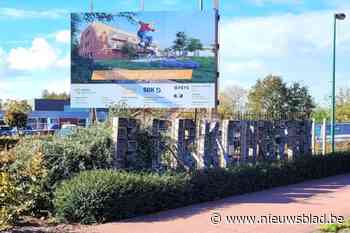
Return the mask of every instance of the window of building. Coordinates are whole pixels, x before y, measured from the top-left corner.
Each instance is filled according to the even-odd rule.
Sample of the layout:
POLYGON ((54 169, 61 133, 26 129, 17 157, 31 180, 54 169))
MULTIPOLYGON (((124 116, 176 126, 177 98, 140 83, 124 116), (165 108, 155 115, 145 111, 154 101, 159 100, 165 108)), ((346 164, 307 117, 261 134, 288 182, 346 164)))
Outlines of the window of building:
POLYGON ((38 127, 40 129, 47 129, 47 118, 39 118, 39 122, 38 127))
POLYGON ((36 129, 37 127, 37 120, 34 118, 29 118, 27 121, 27 126, 31 127, 32 129, 36 129))

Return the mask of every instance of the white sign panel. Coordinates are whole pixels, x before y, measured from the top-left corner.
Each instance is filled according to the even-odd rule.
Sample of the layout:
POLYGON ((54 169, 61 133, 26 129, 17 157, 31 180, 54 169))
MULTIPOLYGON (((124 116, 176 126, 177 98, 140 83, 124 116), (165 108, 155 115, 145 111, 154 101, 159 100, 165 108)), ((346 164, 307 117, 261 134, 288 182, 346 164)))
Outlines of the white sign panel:
POLYGON ((131 108, 203 108, 214 107, 214 84, 184 84, 154 83, 142 83, 140 84, 73 84, 71 90, 71 103, 73 108, 84 108, 88 107, 101 108, 107 108, 113 105, 122 105, 131 108))

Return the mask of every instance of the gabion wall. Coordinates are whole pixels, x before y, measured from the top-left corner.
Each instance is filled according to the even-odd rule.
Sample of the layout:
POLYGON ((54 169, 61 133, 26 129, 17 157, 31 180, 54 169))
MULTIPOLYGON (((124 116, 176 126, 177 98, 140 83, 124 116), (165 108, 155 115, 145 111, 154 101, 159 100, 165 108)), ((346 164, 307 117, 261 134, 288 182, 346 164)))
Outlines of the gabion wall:
MULTIPOLYGON (((250 162, 294 159, 299 156, 307 155, 311 155, 311 148, 312 126, 311 121, 305 120, 283 120, 279 121, 257 120, 232 120, 214 121, 202 120, 196 123, 191 119, 175 119, 174 121, 154 119, 151 127, 150 137, 154 153, 152 165, 156 170, 164 166, 164 160, 161 155, 164 151, 168 151, 167 167, 175 168, 180 167, 187 169, 198 169, 212 167, 223 167, 250 162)), ((128 168, 128 162, 135 160, 137 143, 135 136, 140 128, 140 122, 134 119, 114 118, 113 125, 113 135, 115 146, 116 166, 120 168, 128 168)))

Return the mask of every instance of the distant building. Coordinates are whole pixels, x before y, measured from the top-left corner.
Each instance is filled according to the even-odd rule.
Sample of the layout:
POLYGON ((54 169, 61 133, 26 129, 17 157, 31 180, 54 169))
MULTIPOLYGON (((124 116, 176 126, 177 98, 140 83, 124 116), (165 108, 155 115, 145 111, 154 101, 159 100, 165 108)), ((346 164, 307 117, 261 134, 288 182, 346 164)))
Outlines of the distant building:
POLYGON ((58 99, 34 99, 33 103, 33 109, 36 111, 64 111, 64 107, 68 105, 70 105, 70 100, 58 99))
POLYGON ((122 53, 122 49, 124 45, 128 44, 136 48, 139 42, 137 35, 132 33, 126 32, 117 28, 101 23, 93 22, 81 33, 80 44, 79 52, 80 56, 86 57, 94 59, 107 59, 124 58, 126 55, 122 53))
MULTIPOLYGON (((84 127, 89 125, 91 116, 90 110, 82 108, 80 109, 75 109, 70 108, 70 100, 64 100, 42 99, 35 99, 33 102, 33 111, 28 114, 28 118, 27 125, 36 130, 46 130, 52 127, 59 128, 64 124, 73 124, 84 127)), ((96 117, 98 121, 105 121, 108 116, 107 109, 97 109, 96 113, 96 117)), ((0 112, 0 125, 4 123, 4 112, 0 112)))

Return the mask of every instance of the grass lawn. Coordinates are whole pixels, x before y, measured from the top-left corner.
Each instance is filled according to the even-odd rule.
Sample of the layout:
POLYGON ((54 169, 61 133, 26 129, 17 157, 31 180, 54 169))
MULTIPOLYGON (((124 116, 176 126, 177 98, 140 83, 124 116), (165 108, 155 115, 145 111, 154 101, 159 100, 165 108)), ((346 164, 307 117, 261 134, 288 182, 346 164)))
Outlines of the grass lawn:
MULTIPOLYGON (((178 68, 165 68, 161 66, 159 61, 147 62, 133 62, 129 60, 120 60, 114 59, 116 60, 96 60, 93 65, 94 70, 106 70, 118 68, 124 69, 137 70, 142 70, 146 69, 150 70, 173 69, 180 69, 178 68)), ((199 68, 193 70, 193 74, 192 83, 206 83, 215 81, 215 61, 214 57, 188 57, 184 58, 177 58, 177 60, 189 60, 197 62, 201 65, 199 68)), ((188 83, 188 80, 177 80, 177 82, 183 82, 188 83)))

